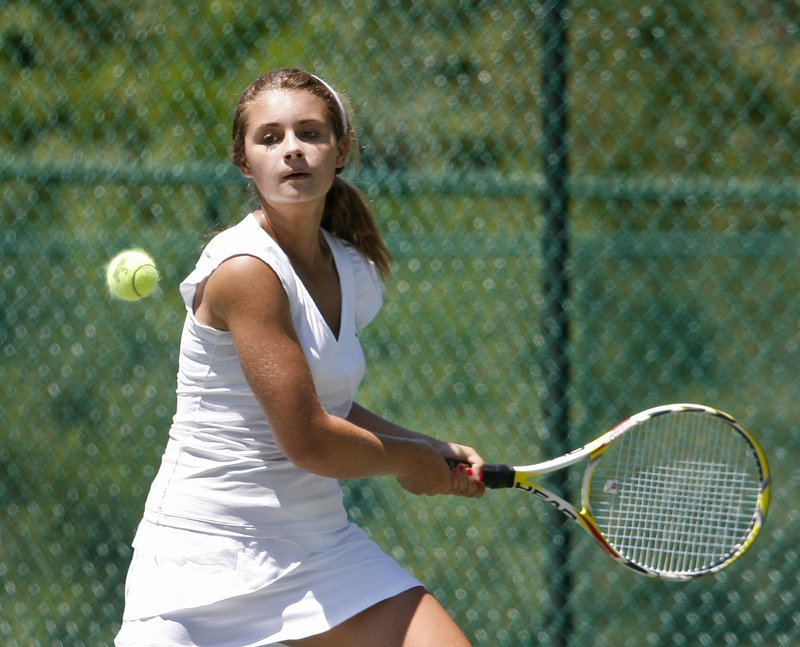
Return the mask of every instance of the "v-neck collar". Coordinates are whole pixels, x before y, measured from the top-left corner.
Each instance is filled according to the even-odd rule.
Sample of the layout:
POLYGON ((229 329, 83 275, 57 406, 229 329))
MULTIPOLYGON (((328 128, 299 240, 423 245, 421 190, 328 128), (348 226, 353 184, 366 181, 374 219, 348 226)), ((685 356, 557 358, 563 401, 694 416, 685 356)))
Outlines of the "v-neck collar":
POLYGON ((337 275, 340 303, 338 329, 338 334, 335 334, 329 323, 322 313, 317 303, 306 287, 298 275, 298 279, 305 290, 306 294, 313 304, 319 317, 323 321, 328 332, 337 342, 341 339, 344 331, 345 322, 349 320, 345 317, 346 311, 349 307, 350 299, 346 297, 350 294, 350 290, 346 290, 345 281, 350 274, 342 271, 342 263, 340 263, 340 251, 336 239, 324 229, 320 229, 324 239, 331 253, 334 263, 334 267, 337 275))
POLYGON ((333 258, 338 280, 341 303, 339 319, 339 331, 337 336, 321 311, 317 303, 292 265, 287 254, 273 237, 262 226, 259 218, 253 212, 251 216, 259 231, 268 238, 284 257, 294 276, 297 284, 301 286, 306 300, 313 305, 313 310, 322 323, 327 334, 337 343, 342 339, 348 322, 353 320, 352 309, 353 282, 351 273, 346 271, 347 267, 345 255, 346 251, 342 247, 338 239, 322 227, 320 230, 333 258))

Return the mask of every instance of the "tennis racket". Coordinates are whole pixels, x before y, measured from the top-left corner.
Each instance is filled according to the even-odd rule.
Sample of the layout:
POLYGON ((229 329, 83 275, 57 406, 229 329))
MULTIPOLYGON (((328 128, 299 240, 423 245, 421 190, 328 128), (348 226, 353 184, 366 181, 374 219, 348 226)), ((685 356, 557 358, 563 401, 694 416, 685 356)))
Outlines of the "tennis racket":
POLYGON ((538 464, 514 467, 502 464, 487 464, 482 478, 488 488, 516 488, 534 494, 576 521, 617 561, 639 573, 669 580, 684 580, 713 573, 731 564, 753 543, 766 516, 770 493, 769 472, 764 454, 752 435, 737 421, 722 411, 698 404, 674 404, 652 408, 632 416, 592 442, 561 457, 538 464), (589 461, 583 477, 580 510, 535 481, 543 475, 572 465, 587 457, 589 461))

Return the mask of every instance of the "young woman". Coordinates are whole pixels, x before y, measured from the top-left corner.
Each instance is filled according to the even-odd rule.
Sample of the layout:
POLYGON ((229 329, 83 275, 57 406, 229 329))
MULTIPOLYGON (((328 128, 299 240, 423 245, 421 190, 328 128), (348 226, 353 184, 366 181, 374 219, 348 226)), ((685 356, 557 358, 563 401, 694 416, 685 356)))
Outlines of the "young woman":
POLYGON ((233 117, 233 160, 256 189, 260 208, 212 240, 180 288, 187 310, 181 343, 176 412, 161 465, 145 505, 126 586, 126 606, 117 647, 251 647, 281 644, 314 647, 466 646, 470 644, 440 604, 412 577, 347 520, 338 480, 393 474, 406 490, 419 494, 483 495, 483 460, 471 447, 437 440, 391 423, 352 401, 365 367, 357 334, 381 308, 381 291, 376 270, 388 275, 391 258, 365 202, 355 188, 337 176, 347 161, 355 134, 343 98, 321 79, 303 71, 282 69, 265 74, 244 91, 233 117), (458 459, 464 466, 452 471, 444 459, 458 459))

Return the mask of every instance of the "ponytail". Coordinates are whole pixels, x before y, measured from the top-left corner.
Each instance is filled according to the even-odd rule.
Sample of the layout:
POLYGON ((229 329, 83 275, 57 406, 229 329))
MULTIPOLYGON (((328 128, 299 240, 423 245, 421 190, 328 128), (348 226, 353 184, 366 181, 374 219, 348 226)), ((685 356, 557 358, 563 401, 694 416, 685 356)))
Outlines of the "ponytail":
POLYGON ((386 279, 390 275, 393 258, 382 237, 371 209, 359 190, 338 175, 327 194, 321 226, 332 234, 353 244, 362 255, 374 262, 382 278, 386 279))

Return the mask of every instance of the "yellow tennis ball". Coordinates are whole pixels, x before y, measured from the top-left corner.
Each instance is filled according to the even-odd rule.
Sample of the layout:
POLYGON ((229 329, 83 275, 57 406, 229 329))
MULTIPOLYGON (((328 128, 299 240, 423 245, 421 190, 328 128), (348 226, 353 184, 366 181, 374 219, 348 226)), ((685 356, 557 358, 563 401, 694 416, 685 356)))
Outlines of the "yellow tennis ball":
POLYGON ((112 259, 107 268, 106 278, 109 290, 112 295, 127 301, 136 301, 150 294, 157 284, 159 277, 154 261, 147 253, 141 250, 132 249, 121 252, 112 259))

